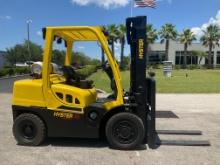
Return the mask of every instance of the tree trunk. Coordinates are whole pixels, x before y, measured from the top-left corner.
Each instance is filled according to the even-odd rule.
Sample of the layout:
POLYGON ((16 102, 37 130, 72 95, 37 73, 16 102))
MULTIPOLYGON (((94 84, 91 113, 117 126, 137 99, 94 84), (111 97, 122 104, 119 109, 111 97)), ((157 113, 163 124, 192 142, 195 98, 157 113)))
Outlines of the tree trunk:
POLYGON ((201 61, 202 61, 202 57, 200 57, 199 60, 198 64, 200 65, 201 61))
POLYGON ((168 56, 169 48, 169 39, 166 40, 165 51, 165 60, 168 61, 169 59, 169 54, 168 56))
POLYGON ((124 40, 122 40, 121 45, 121 59, 120 68, 123 69, 124 69, 124 40))
POLYGON ((184 47, 184 61, 183 68, 186 69, 187 67, 187 52, 188 46, 185 42, 184 47))
POLYGON ((209 49, 208 62, 208 69, 211 69, 212 67, 212 48, 213 46, 211 42, 209 45, 209 49))
POLYGON ((104 50, 101 46, 101 51, 102 53, 101 60, 103 66, 105 62, 105 57, 104 50))
MULTIPOLYGON (((147 41, 146 44, 147 50, 146 54, 147 52, 146 60, 146 64, 148 68, 149 62, 149 55, 150 49, 150 45, 147 41)), ((160 61, 162 64, 162 59, 160 57, 160 61)))
POLYGON ((12 55, 14 56, 13 64, 11 64, 15 67, 17 63, 17 55, 16 54, 12 55))

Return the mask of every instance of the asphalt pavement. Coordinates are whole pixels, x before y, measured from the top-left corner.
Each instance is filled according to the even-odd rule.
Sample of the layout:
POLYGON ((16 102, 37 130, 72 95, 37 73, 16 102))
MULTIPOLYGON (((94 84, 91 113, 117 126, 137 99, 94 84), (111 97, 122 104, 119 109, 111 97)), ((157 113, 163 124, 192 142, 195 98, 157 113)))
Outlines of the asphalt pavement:
POLYGON ((19 77, 5 78, 1 78, 0 81, 0 93, 12 93, 13 85, 14 82, 18 80, 27 78, 29 76, 17 76, 19 77))
POLYGON ((14 79, 7 79, 3 80, 0 80, 0 165, 24 165, 28 164, 33 165, 108 165, 116 164, 125 165, 209 165, 220 165, 220 94, 157 94, 157 110, 164 111, 172 111, 179 118, 157 118, 157 130, 201 130, 203 134, 201 136, 177 135, 160 135, 160 139, 165 140, 210 140, 211 146, 200 147, 190 146, 158 146, 158 148, 154 150, 149 149, 146 144, 136 150, 130 151, 120 151, 109 148, 107 143, 103 141, 87 139, 63 138, 47 139, 40 147, 34 147, 18 146, 12 134, 12 123, 13 125, 11 109, 11 89, 14 79))

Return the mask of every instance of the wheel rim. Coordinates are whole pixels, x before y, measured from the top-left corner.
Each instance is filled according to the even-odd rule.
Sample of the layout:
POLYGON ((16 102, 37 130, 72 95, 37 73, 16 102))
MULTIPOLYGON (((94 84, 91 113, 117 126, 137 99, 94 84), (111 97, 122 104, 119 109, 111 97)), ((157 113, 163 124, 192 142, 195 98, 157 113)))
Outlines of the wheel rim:
POLYGON ((130 121, 126 120, 121 120, 123 121, 120 121, 114 124, 113 129, 113 135, 115 139, 119 142, 123 144, 127 144, 131 143, 136 140, 137 136, 137 127, 136 129, 135 124, 130 121))
POLYGON ((36 128, 33 122, 29 121, 23 121, 20 125, 20 134, 21 134, 23 138, 28 139, 33 139, 36 135, 36 128))

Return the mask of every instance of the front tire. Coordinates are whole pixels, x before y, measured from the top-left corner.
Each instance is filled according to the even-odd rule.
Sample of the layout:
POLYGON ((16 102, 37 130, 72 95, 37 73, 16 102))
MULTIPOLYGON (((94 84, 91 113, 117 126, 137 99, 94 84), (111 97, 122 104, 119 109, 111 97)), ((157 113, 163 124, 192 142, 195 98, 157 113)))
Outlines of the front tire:
POLYGON ((13 126, 13 134, 18 144, 23 145, 33 146, 37 146, 41 144, 45 138, 46 134, 46 130, 44 122, 37 116, 33 114, 25 113, 20 115, 15 119, 13 126))
POLYGON ((112 147, 116 149, 120 149, 125 150, 134 149, 142 143, 144 138, 145 132, 144 125, 141 119, 137 116, 131 113, 123 112, 125 113, 120 113, 115 115, 108 120, 106 127, 106 136, 109 143, 112 147))

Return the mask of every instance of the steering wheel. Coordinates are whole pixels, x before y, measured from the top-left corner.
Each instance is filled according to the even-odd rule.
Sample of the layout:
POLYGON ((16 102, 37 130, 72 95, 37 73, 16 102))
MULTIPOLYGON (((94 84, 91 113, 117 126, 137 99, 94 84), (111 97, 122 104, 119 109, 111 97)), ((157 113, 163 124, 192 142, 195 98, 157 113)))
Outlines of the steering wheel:
POLYGON ((62 68, 64 75, 65 79, 66 77, 67 82, 76 81, 76 82, 80 82, 80 78, 81 79, 79 75, 77 74, 72 66, 63 66, 62 68))

